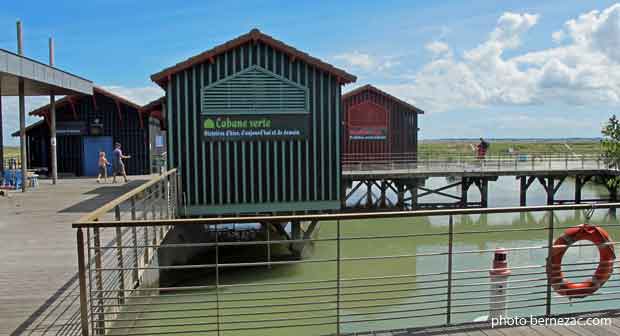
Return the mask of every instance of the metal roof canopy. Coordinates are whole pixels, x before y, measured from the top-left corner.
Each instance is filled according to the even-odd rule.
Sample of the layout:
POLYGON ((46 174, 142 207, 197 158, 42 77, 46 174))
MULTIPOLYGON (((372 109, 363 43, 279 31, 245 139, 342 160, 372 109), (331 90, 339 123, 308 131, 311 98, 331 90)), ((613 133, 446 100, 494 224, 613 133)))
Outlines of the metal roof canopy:
POLYGON ((1 49, 0 50, 0 96, 19 96, 18 86, 19 78, 24 78, 24 96, 45 96, 50 95, 93 94, 93 83, 85 79, 20 55, 1 49))

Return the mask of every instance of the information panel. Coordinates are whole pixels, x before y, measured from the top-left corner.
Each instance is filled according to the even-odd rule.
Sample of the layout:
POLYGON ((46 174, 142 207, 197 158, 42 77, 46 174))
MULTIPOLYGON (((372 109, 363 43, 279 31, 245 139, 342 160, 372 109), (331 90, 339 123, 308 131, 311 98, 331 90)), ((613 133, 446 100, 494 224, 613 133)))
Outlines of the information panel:
POLYGON ((387 139, 387 132, 386 128, 368 127, 349 127, 349 140, 367 140, 382 141, 387 139))
POLYGON ((279 140, 306 139, 308 131, 308 114, 279 115, 203 115, 201 125, 204 139, 207 141, 241 141, 264 140, 279 140))

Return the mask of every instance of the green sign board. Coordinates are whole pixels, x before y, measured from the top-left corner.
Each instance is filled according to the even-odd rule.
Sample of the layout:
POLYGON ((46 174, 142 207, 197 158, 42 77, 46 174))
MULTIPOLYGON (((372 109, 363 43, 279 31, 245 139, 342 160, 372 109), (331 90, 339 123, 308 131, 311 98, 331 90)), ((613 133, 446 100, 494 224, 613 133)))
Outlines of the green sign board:
POLYGON ((201 124, 204 139, 208 141, 225 141, 280 140, 303 139, 307 137, 308 123, 308 115, 294 114, 296 115, 203 115, 201 124))

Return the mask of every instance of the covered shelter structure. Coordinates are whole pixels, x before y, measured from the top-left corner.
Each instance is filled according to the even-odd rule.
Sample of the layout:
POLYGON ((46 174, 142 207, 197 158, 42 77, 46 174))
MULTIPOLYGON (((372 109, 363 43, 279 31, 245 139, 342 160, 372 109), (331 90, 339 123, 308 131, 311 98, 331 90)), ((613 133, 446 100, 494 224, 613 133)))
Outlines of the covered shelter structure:
MULTIPOLYGON (((141 106, 95 85, 92 95, 68 95, 56 102, 56 123, 57 127, 58 173, 73 176, 96 176, 98 172, 98 155, 102 151, 107 153, 108 160, 112 162, 112 152, 116 142, 121 143, 123 152, 132 156, 125 163, 127 173, 131 175, 149 174, 157 171, 157 162, 161 163, 157 156, 165 152, 165 135, 161 128, 163 121, 162 114, 149 110, 143 110, 141 106)), ((44 118, 26 128, 27 144, 29 154, 27 160, 30 167, 49 171, 50 167, 50 104, 30 111, 30 115, 44 118)))
MULTIPOLYGON (((91 95, 93 91, 93 86, 91 81, 23 56, 21 52, 21 41, 18 45, 21 53, 17 54, 0 48, 0 158, 3 158, 2 107, 2 96, 19 96, 20 122, 20 131, 22 139, 21 151, 22 163, 22 176, 26 176, 27 172, 26 155, 25 151, 26 147, 23 138, 25 134, 25 96, 50 96, 79 94, 86 95, 91 95)), ((4 172, 3 160, 0 160, 0 173, 4 172)), ((26 183, 22 183, 23 191, 26 187, 26 183)), ((55 141, 53 135, 51 141, 55 141)))

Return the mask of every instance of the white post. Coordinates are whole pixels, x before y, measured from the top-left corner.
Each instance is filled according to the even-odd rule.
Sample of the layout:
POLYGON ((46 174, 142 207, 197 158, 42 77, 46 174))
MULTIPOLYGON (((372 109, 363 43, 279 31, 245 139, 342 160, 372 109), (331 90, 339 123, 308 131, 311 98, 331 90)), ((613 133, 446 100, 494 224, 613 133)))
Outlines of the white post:
POLYGON ((508 284, 508 279, 512 271, 508 267, 506 250, 502 248, 498 248, 495 252, 493 262, 493 267, 489 272, 491 284, 490 294, 489 315, 489 319, 504 317, 507 317, 506 299, 506 295, 508 284))

